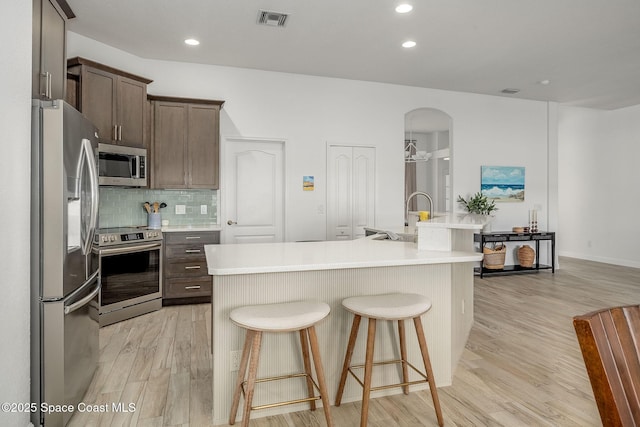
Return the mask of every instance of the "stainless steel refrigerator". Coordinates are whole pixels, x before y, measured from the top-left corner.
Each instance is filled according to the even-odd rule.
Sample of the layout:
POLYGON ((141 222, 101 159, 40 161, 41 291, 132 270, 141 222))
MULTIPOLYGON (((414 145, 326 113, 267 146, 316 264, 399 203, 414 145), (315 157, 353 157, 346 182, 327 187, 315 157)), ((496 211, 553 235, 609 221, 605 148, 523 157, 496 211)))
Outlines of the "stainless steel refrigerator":
POLYGON ((100 288, 99 271, 91 269, 90 257, 98 216, 97 130, 82 114, 61 100, 53 101, 34 100, 32 106, 31 272, 31 401, 33 406, 32 421, 35 426, 64 426, 72 416, 68 406, 61 411, 41 411, 54 405, 72 405, 75 409, 87 390, 97 366, 99 347, 98 343, 97 298, 100 288))

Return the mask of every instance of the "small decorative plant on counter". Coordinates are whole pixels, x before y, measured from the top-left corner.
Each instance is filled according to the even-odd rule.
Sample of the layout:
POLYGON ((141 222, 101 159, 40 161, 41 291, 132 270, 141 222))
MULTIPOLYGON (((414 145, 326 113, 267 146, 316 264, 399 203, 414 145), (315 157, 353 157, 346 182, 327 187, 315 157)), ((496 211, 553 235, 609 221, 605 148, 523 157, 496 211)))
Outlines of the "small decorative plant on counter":
POLYGON ((478 192, 467 200, 462 197, 463 196, 458 196, 457 202, 462 205, 469 213, 485 215, 491 215, 493 212, 498 210, 493 200, 489 201, 487 197, 480 192, 478 192))

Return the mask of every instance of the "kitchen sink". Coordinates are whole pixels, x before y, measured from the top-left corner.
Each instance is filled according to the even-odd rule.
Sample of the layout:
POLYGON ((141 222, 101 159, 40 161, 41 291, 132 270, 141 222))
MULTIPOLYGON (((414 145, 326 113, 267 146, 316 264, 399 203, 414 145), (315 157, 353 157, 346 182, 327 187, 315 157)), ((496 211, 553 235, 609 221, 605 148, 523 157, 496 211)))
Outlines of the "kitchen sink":
POLYGON ((372 240, 384 240, 393 241, 417 243, 417 235, 413 234, 402 233, 382 232, 383 233, 376 234, 372 236, 372 240))

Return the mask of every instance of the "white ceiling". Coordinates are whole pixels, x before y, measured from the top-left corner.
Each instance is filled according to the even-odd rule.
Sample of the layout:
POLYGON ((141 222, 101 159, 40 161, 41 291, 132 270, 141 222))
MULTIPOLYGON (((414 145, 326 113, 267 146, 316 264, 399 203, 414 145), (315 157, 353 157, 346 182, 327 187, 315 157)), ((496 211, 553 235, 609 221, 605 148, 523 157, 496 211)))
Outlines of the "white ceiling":
POLYGON ((145 58, 203 63, 388 83, 503 96, 500 91, 505 88, 519 88, 520 92, 509 97, 553 101, 578 106, 611 109, 640 104, 640 0, 406 0, 415 7, 410 14, 400 15, 393 10, 400 0, 67 0, 77 17, 69 22, 69 30, 145 58), (290 13, 285 28, 258 26, 256 22, 259 9, 290 13), (182 41, 190 37, 200 39, 200 47, 187 47, 182 41), (418 42, 414 49, 404 49, 399 45, 408 38, 418 42), (538 82, 549 79, 551 84, 543 85, 538 82))

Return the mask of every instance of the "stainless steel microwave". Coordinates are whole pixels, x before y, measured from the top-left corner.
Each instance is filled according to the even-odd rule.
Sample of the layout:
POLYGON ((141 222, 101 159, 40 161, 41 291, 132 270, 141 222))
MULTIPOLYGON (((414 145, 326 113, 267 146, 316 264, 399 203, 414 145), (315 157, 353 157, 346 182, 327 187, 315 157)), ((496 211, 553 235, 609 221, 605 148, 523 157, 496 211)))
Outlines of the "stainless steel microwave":
POLYGON ((147 150, 142 148, 100 143, 98 147, 99 157, 98 167, 99 177, 99 184, 103 186, 147 187, 148 183, 146 170, 147 164, 147 150))

